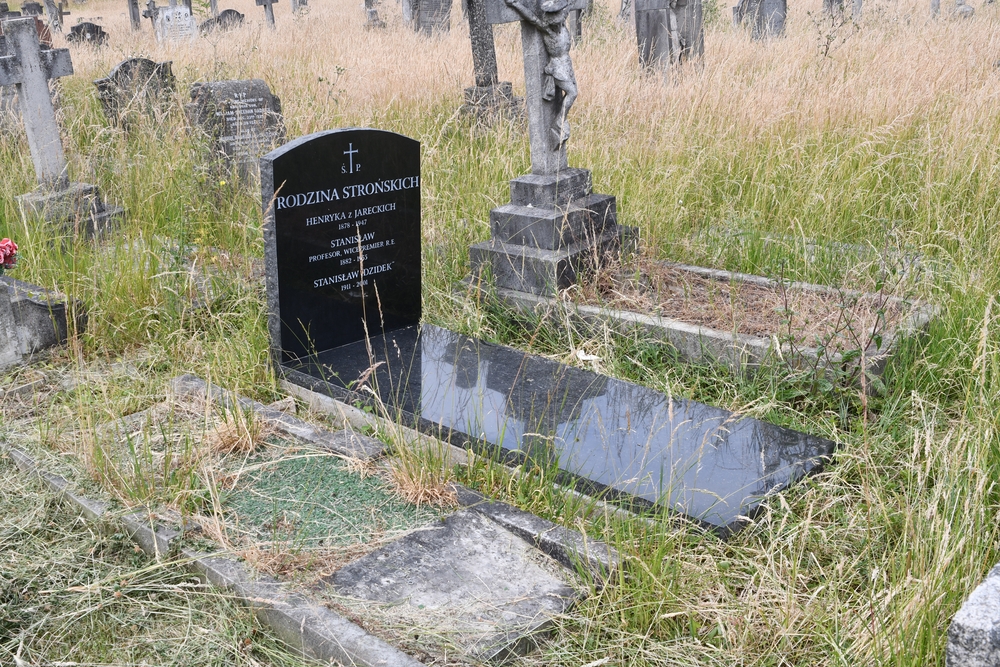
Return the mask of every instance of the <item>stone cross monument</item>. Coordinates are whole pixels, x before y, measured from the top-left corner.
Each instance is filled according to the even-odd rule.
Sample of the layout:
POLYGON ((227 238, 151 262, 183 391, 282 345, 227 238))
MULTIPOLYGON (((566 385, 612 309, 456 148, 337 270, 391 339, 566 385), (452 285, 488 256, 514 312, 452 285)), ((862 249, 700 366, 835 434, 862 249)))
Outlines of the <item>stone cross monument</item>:
POLYGON ((256 0, 256 6, 264 6, 265 17, 267 25, 272 29, 276 29, 273 7, 274 2, 275 4, 279 0, 256 0))
POLYGON ((48 86, 48 79, 71 75, 74 71, 68 49, 41 49, 34 17, 5 21, 4 30, 10 55, 0 57, 0 86, 16 86, 26 134, 40 190, 17 198, 25 215, 31 212, 57 224, 72 223, 76 231, 91 234, 102 230, 109 220, 122 214, 120 209, 107 209, 101 200, 96 186, 82 183, 70 183, 60 132, 48 86))
POLYGON ((506 114, 513 117, 520 116, 521 100, 513 95, 511 83, 499 81, 495 44, 492 24, 487 21, 486 3, 490 0, 467 0, 467 11, 474 70, 474 85, 464 90, 465 103, 461 111, 477 116, 481 120, 489 121, 496 116, 506 114))
POLYGON ((492 24, 520 21, 525 73, 532 174, 511 180, 511 203, 490 211, 491 240, 469 248, 474 278, 488 268, 498 289, 551 296, 573 284, 580 273, 620 247, 623 229, 617 224, 615 197, 592 193, 590 171, 567 167, 566 143, 570 136, 568 115, 578 91, 569 52, 573 38, 565 23, 570 11, 584 8, 586 0, 576 0, 581 6, 571 5, 569 0, 487 0, 487 21, 492 24))

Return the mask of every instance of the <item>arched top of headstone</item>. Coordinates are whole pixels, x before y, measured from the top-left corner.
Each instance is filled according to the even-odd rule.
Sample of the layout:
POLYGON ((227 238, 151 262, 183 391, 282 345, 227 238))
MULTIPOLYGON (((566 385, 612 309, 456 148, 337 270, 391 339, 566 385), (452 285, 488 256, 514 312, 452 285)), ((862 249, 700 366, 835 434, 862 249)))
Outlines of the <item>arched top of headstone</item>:
POLYGON ((421 315, 420 155, 418 141, 393 132, 367 128, 352 128, 315 133, 295 140, 265 155, 261 160, 262 207, 265 212, 265 256, 272 351, 277 363, 304 357, 418 323, 421 315))
POLYGON ((90 22, 84 22, 71 27, 69 33, 66 38, 68 42, 87 44, 94 46, 102 46, 108 43, 109 37, 106 31, 100 25, 90 22))
POLYGON ((94 81, 96 87, 106 114, 111 121, 117 123, 122 121, 128 112, 137 112, 150 113, 154 111, 165 112, 169 105, 176 86, 176 81, 172 72, 171 61, 157 63, 142 56, 121 61, 105 78, 94 81))

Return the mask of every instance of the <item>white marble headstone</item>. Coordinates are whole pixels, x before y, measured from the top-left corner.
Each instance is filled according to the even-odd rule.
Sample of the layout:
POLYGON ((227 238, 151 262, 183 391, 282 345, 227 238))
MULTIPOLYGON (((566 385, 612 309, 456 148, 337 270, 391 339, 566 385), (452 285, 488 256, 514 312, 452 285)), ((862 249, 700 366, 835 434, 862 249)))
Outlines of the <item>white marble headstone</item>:
POLYGON ((185 5, 159 8, 155 21, 155 33, 158 41, 177 41, 192 40, 198 36, 197 22, 185 5))

